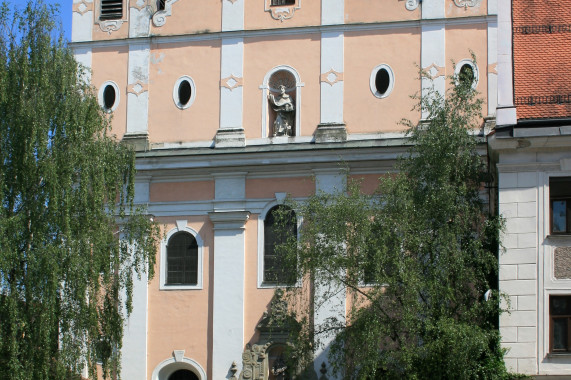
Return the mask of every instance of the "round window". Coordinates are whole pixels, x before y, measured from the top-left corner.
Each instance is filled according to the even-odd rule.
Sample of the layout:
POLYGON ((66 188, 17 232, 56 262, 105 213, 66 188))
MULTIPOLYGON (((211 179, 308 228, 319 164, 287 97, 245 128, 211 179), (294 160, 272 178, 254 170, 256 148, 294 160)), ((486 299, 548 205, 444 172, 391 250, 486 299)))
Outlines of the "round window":
POLYGON ((106 112, 110 113, 114 111, 117 107, 120 99, 120 95, 118 87, 116 83, 111 81, 106 81, 101 85, 98 95, 98 100, 100 105, 104 110, 106 112))
POLYGON ((176 82, 173 91, 173 99, 176 106, 180 109, 186 109, 191 106, 195 99, 196 93, 194 82, 191 77, 185 76, 181 76, 176 82))
POLYGON ((394 75, 392 70, 389 66, 385 64, 381 64, 373 69, 371 73, 370 80, 370 87, 371 91, 375 97, 380 98, 385 98, 391 93, 394 86, 394 75))
POLYGON ((478 71, 477 67, 472 60, 465 59, 456 64, 455 72, 457 83, 471 84, 471 87, 475 89, 477 85, 478 81, 478 71))

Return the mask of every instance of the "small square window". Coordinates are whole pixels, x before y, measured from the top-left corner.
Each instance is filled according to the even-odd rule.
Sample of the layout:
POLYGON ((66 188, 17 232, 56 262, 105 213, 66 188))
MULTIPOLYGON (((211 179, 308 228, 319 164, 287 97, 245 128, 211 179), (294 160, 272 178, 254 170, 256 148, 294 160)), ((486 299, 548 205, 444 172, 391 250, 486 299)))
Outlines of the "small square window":
POLYGON ((550 179, 549 185, 550 203, 550 218, 551 226, 550 228, 551 234, 567 234, 571 233, 571 177, 555 177, 550 179))
POLYGON ((552 295, 549 299, 550 329, 550 353, 567 352, 571 352, 571 338, 569 334, 571 331, 570 327, 571 315, 571 295, 556 296, 552 295))
POLYGON ((110 20, 121 19, 123 16, 123 0, 101 0, 101 5, 100 20, 110 20))
POLYGON ((291 5, 295 5, 295 0, 271 0, 271 6, 280 6, 291 5))

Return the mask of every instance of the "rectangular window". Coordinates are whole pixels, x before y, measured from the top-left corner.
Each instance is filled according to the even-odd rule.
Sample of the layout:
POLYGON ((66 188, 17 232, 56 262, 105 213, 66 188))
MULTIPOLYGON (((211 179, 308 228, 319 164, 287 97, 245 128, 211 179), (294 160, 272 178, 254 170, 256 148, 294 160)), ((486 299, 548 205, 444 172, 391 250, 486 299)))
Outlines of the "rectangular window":
POLYGON ((101 0, 101 5, 100 20, 108 20, 121 19, 123 16, 123 0, 101 0))
POLYGON ((550 205, 551 234, 566 234, 571 233, 571 177, 551 177, 549 183, 550 205))
POLYGON ((561 296, 555 296, 551 295, 549 299, 550 329, 550 352, 554 353, 571 351, 571 338, 569 334, 571 331, 570 327, 571 315, 571 296, 567 295, 561 296))
POLYGON ((278 6, 291 5, 295 5, 295 0, 271 0, 271 6, 278 6))

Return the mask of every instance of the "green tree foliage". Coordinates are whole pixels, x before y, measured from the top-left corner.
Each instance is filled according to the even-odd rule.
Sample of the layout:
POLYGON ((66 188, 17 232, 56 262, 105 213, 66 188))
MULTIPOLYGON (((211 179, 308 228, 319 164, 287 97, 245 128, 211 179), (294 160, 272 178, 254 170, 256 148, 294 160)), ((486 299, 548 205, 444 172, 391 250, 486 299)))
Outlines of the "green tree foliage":
POLYGON ((81 79, 83 73, 54 23, 55 12, 40 1, 30 1, 19 10, 12 10, 5 2, 0 9, 0 344, 0 379, 72 379, 87 366, 93 379, 99 361, 108 377, 118 371, 124 317, 130 311, 133 277, 147 272, 153 274, 158 228, 148 217, 134 207, 134 153, 109 135, 109 121, 98 105, 93 89, 81 79))
MULTIPOLYGON (((489 212, 485 190, 488 174, 483 152, 478 153, 478 137, 473 133, 480 128, 482 103, 471 86, 471 79, 454 77, 445 97, 432 89, 419 100, 418 108, 427 115, 427 121, 417 125, 407 121, 411 147, 409 153, 398 161, 395 172, 381 178, 378 194, 372 196, 362 195, 358 183, 349 183, 347 191, 331 195, 320 193, 295 206, 304 218, 300 231, 301 241, 282 247, 301 279, 311 279, 319 289, 313 297, 302 294, 308 287, 288 289, 291 299, 299 303, 320 303, 343 287, 348 291, 348 317, 329 318, 323 325, 311 327, 308 323, 293 348, 292 356, 298 358, 307 347, 307 340, 319 341, 322 335, 336 334, 329 352, 335 369, 348 379, 497 379, 507 377, 497 326, 500 309, 497 291, 487 291, 496 288, 498 237, 503 222, 489 212)), ((298 307, 298 319, 311 320, 311 307, 298 307), (300 319, 304 309, 310 311, 300 319)))

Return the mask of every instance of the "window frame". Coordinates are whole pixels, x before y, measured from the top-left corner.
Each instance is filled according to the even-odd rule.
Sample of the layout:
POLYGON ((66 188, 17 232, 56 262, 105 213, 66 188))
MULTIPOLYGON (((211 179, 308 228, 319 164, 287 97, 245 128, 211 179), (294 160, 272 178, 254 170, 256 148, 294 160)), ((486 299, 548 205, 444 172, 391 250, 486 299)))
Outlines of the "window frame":
POLYGON ((568 195, 554 195, 555 192, 553 188, 556 183, 561 182, 571 182, 571 177, 567 176, 553 176, 548 179, 549 193, 549 235, 555 235, 560 236, 571 235, 571 188, 568 195), (555 201, 566 201, 566 222, 565 231, 553 231, 554 224, 553 203, 555 201))
POLYGON ((185 110, 191 107, 195 100, 196 96, 196 88, 194 80, 188 75, 184 75, 179 77, 175 83, 173 89, 173 99, 175 106, 181 110, 185 110), (185 104, 181 104, 179 96, 179 88, 183 81, 189 82, 191 91, 190 100, 185 104))
POLYGON ((462 60, 457 63, 456 63, 454 72, 458 82, 459 80, 459 76, 462 69, 465 65, 467 65, 471 66, 473 73, 474 78, 471 87, 473 88, 471 89, 476 89, 477 86, 479 82, 479 71, 477 66, 472 59, 462 59, 462 60))
POLYGON ((550 294, 548 297, 548 305, 549 327, 549 354, 555 355, 560 354, 571 355, 571 311, 569 309, 569 314, 557 315, 556 316, 552 315, 552 299, 555 297, 566 297, 570 305, 571 305, 571 295, 567 294, 550 294), (553 349, 555 339, 554 332, 554 319, 567 319, 567 350, 555 350, 553 349))
POLYGON ((203 289, 203 248, 204 244, 199 234, 193 229, 186 225, 186 221, 177 221, 177 226, 169 231, 161 242, 160 261, 160 290, 198 290, 203 289), (168 254, 168 242, 173 236, 181 232, 183 233, 187 233, 193 236, 197 244, 197 284, 168 284, 167 281, 168 268, 167 270, 168 254))
POLYGON ((394 88, 395 82, 395 77, 394 72, 391 67, 387 64, 383 63, 378 65, 371 71, 370 78, 370 89, 372 93, 375 97, 379 99, 383 99, 389 96, 392 92, 394 88), (376 86, 376 80, 377 74, 382 70, 387 71, 389 78, 389 83, 387 89, 383 94, 379 92, 376 86))
POLYGON ((110 80, 106 80, 99 88, 98 95, 98 102, 101 108, 107 113, 113 113, 117 108, 119 104, 121 99, 121 95, 119 89, 119 87, 116 82, 110 80), (109 108, 105 107, 104 93, 106 86, 111 86, 115 91, 115 101, 112 107, 109 108))
POLYGON ((113 1, 111 0, 99 0, 99 6, 98 8, 99 12, 98 17, 98 21, 103 22, 112 22, 125 19, 125 8, 126 8, 125 4, 125 0, 120 0, 121 4, 121 16, 119 17, 107 18, 102 18, 103 14, 103 3, 106 1, 113 1))
MULTIPOLYGON (((265 288, 270 289, 282 287, 301 287, 301 279, 297 278, 296 282, 291 284, 267 282, 264 278, 265 274, 265 270, 264 266, 265 260, 265 221, 271 210, 279 206, 282 206, 286 195, 285 193, 277 193, 278 201, 273 201, 267 204, 259 215, 258 220, 258 288, 262 289, 265 288)), ((299 214, 298 211, 292 208, 292 210, 295 214, 296 220, 296 238, 299 242, 300 229, 303 219, 299 214)))

